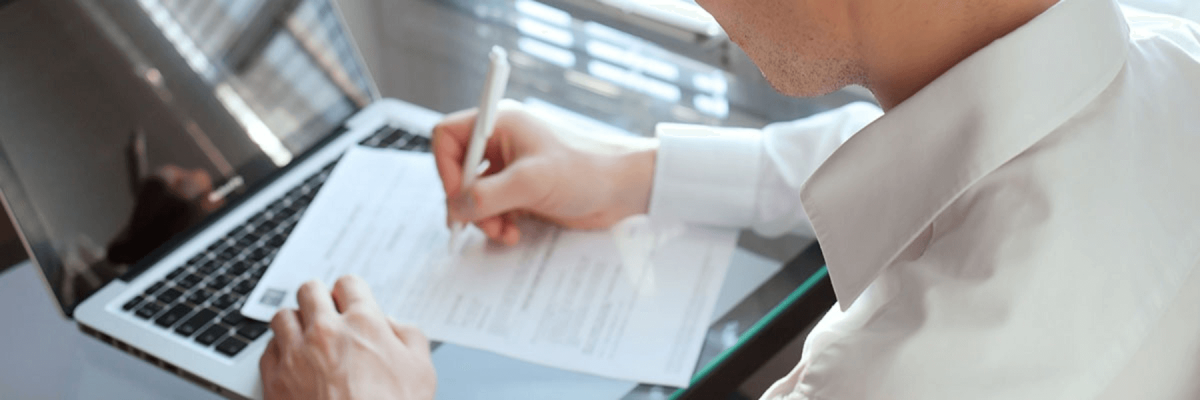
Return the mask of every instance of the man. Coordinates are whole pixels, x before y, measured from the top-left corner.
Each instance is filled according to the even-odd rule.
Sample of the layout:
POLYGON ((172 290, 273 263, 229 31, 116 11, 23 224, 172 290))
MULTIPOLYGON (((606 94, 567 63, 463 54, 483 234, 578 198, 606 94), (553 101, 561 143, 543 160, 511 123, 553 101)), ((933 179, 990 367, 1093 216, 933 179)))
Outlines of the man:
MULTIPOLYGON (((781 93, 816 96, 856 82, 872 90, 885 112, 861 104, 757 131, 662 125, 656 143, 647 147, 602 146, 545 123, 513 106, 503 114, 488 149, 490 173, 464 194, 459 191, 461 161, 473 113, 453 114, 435 129, 434 148, 452 219, 473 222, 493 239, 512 244, 521 237, 512 219, 527 213, 578 229, 604 227, 633 213, 729 227, 752 227, 765 235, 811 229, 821 243, 839 302, 809 334, 800 364, 763 396, 767 399, 1200 399, 1200 168, 1200 27, 1175 18, 1120 9, 1114 0, 700 0, 781 93)), ((328 379, 359 371, 355 357, 372 359, 371 347, 333 367, 311 369, 288 360, 316 357, 323 343, 360 337, 351 330, 324 330, 284 312, 272 326, 285 337, 305 335, 264 355, 263 373, 268 395, 312 396, 278 382, 328 379)), ((373 395, 433 392, 432 370, 416 334, 397 328, 399 339, 379 339, 416 349, 370 366, 373 374, 353 382, 334 380, 311 390, 348 391, 388 385, 373 395), (378 368, 388 368, 397 378, 380 384, 378 368)), ((325 303, 316 319, 350 319, 325 303)), ((380 337, 387 320, 377 315, 373 330, 380 337)), ((323 297, 320 287, 311 286, 301 296, 323 297)))

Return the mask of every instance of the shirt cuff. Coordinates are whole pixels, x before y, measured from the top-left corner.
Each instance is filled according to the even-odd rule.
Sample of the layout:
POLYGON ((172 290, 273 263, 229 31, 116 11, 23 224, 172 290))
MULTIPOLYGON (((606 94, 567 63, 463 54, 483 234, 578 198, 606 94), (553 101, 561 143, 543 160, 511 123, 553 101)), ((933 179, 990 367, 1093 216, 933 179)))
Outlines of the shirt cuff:
POLYGON ((716 128, 703 126, 665 123, 657 125, 656 134, 660 142, 656 157, 654 178, 648 214, 653 218, 724 227, 749 227, 754 221, 756 195, 762 167, 762 139, 760 130, 739 128, 716 128))

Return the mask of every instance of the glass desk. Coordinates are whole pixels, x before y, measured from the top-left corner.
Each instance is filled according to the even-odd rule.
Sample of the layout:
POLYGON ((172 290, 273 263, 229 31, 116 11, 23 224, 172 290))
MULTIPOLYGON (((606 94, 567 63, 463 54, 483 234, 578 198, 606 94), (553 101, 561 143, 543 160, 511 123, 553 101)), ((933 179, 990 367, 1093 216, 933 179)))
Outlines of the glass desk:
MULTIPOLYGON (((684 52, 694 59, 610 27, 606 21, 582 20, 541 3, 525 0, 482 0, 344 1, 345 27, 327 0, 122 0, 47 0, 48 7, 76 7, 96 19, 113 53, 96 57, 132 67, 142 90, 159 101, 164 112, 195 137, 205 137, 220 145, 221 135, 237 134, 261 144, 261 154, 246 155, 278 166, 318 139, 320 134, 354 108, 380 97, 399 98, 443 113, 475 106, 485 73, 486 50, 496 44, 509 48, 513 71, 507 95, 550 117, 585 126, 599 134, 647 136, 657 122, 678 122, 728 126, 760 127, 772 121, 795 119, 868 97, 851 89, 815 99, 792 99, 774 93, 743 53, 729 45, 684 52), (346 30, 352 31, 362 51, 361 60, 353 51, 346 30)), ((737 384, 830 307, 834 299, 814 240, 793 235, 770 240, 744 231, 697 364, 692 390, 628 384, 615 398, 642 399, 695 396, 706 398, 735 390, 737 384)), ((457 367, 480 363, 488 357, 526 383, 558 390, 587 389, 571 385, 591 379, 580 374, 545 374, 545 370, 442 344, 433 353, 439 372, 439 398, 473 397, 452 387, 482 386, 480 371, 457 367)), ((228 159, 209 159, 218 178, 235 173, 228 159)), ((135 365, 140 360, 102 355, 103 361, 71 369, 105 368, 116 358, 135 365)), ((184 397, 204 397, 189 389, 184 397)), ((47 329, 64 329, 52 322, 47 329)))

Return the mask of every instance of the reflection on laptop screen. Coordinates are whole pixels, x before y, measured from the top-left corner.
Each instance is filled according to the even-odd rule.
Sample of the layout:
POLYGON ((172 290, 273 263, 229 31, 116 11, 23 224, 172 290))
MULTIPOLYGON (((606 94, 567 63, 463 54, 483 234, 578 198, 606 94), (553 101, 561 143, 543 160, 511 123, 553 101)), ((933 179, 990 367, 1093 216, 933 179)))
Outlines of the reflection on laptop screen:
POLYGON ((186 9, 179 2, 135 1, 46 0, 12 2, 0 11, 0 124, 4 195, 21 231, 67 314, 78 302, 231 202, 330 134, 370 96, 370 81, 354 61, 353 53, 324 1, 298 1, 294 7, 261 12, 258 2, 234 1, 190 2, 186 9), (266 17, 271 29, 258 29, 266 17), (229 63, 237 52, 237 66, 229 63))

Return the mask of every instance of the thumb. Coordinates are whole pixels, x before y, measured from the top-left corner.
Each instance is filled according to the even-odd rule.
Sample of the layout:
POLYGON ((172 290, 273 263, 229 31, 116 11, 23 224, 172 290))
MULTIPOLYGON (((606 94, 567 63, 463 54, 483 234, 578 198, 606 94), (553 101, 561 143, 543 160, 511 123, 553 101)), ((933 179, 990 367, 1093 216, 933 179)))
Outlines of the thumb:
POLYGON ((522 209, 530 209, 535 203, 543 198, 550 185, 544 178, 547 173, 545 166, 540 163, 524 160, 512 164, 498 173, 480 178, 468 191, 451 202, 451 212, 455 220, 466 221, 475 221, 496 216, 511 211, 522 209))

